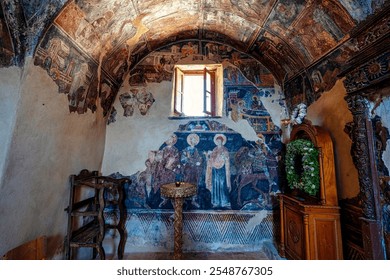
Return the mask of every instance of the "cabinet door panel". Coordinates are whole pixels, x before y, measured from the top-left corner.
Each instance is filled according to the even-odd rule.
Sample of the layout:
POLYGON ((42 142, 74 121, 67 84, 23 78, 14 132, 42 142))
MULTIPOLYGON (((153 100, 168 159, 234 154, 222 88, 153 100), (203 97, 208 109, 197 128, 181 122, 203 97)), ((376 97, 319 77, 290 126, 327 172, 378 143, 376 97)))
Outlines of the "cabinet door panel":
POLYGON ((315 234, 314 241, 315 247, 314 247, 316 259, 323 260, 331 260, 340 259, 340 256, 338 256, 338 249, 337 247, 339 243, 337 231, 337 227, 336 223, 334 219, 314 218, 314 230, 315 228, 314 236, 315 234))
POLYGON ((301 214, 286 206, 285 211, 285 226, 286 252, 291 255, 294 259, 305 259, 305 255, 304 246, 305 243, 304 238, 304 230, 302 218, 301 214))

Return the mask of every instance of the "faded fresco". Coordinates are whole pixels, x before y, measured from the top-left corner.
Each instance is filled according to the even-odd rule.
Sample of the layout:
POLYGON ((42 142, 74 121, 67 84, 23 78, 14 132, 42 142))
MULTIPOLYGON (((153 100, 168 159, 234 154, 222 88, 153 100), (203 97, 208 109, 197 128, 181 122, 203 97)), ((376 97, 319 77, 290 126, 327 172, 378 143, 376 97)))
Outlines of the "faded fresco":
POLYGON ((106 0, 90 1, 83 0, 69 1, 59 0, 31 1, 2 1, 0 5, 1 40, 0 45, 4 50, 1 65, 6 66, 10 63, 20 65, 26 55, 37 49, 43 33, 45 38, 53 38, 50 27, 54 26, 63 31, 75 47, 95 61, 98 66, 98 82, 103 72, 119 86, 128 72, 151 52, 174 43, 191 40, 199 40, 199 45, 205 42, 217 42, 228 45, 235 49, 249 53, 258 59, 272 72, 280 83, 287 74, 295 73, 314 62, 346 39, 347 35, 357 23, 362 21, 385 5, 384 0, 368 1, 337 0, 325 1, 289 1, 285 0, 259 1, 250 0, 246 1, 228 0, 212 1, 207 0, 202 4, 194 0, 184 2, 176 1, 169 3, 165 1, 110 1, 106 0))
MULTIPOLYGON (((195 38, 207 40, 217 39, 220 43, 228 44, 242 51, 250 49, 259 34, 268 31, 288 42, 294 53, 302 55, 307 51, 307 59, 314 58, 318 51, 317 47, 310 50, 311 44, 302 43, 308 34, 326 44, 322 48, 325 52, 333 37, 338 44, 356 23, 361 21, 384 5, 383 0, 369 1, 334 0, 330 1, 290 1, 284 0, 260 1, 250 0, 246 1, 228 0, 213 1, 208 0, 201 4, 194 0, 184 2, 176 1, 172 2, 160 1, 111 1, 106 0, 90 1, 81 0, 71 1, 58 0, 32 1, 3 1, 1 5, 6 17, 17 54, 23 56, 24 52, 34 50, 41 34, 53 24, 65 32, 70 39, 98 62, 115 57, 122 57, 117 66, 132 63, 133 58, 137 64, 144 56, 137 57, 136 50, 149 52, 167 44, 195 38), (124 49, 128 56, 122 56, 124 49), (302 38, 294 41, 297 36, 302 38), (54 23, 50 22, 54 17, 54 23), (175 21, 174 27, 171 22, 175 21), (22 29, 27 31, 22 33, 22 29)), ((120 73, 114 74, 110 68, 109 73, 117 82, 121 77, 120 73)), ((265 54, 269 59, 273 54, 265 54)), ((49 32, 44 36, 52 36, 49 32)))
POLYGON ((61 8, 65 2, 64 0, 47 0, 43 1, 39 0, 22 0, 18 1, 0 1, 0 67, 14 65, 21 66, 24 64, 26 56, 31 56, 39 41, 41 36, 51 23, 53 17, 61 8))
POLYGON ((129 83, 131 87, 130 92, 125 92, 118 97, 123 110, 123 116, 133 116, 134 110, 138 109, 141 115, 146 115, 148 111, 155 101, 152 93, 146 90, 148 83, 158 83, 164 81, 172 81, 174 72, 174 67, 176 63, 186 61, 212 61, 216 63, 223 63, 225 66, 223 75, 224 85, 224 99, 229 101, 225 105, 225 111, 229 111, 232 118, 236 121, 243 118, 247 118, 254 128, 261 125, 262 130, 255 129, 256 131, 273 131, 274 127, 268 113, 263 106, 261 109, 260 98, 274 95, 274 88, 275 81, 273 75, 261 64, 255 60, 227 46, 208 42, 201 45, 201 49, 195 40, 195 42, 190 41, 177 45, 173 45, 167 48, 164 48, 149 55, 131 72, 129 79, 129 83), (257 101, 259 108, 254 108, 257 101), (264 128, 263 122, 267 123, 265 126, 269 128, 264 128), (234 97, 237 92, 239 92, 239 96, 234 97))
MULTIPOLYGON (((277 204, 274 195, 278 190, 279 186, 278 167, 280 157, 281 145, 280 139, 277 135, 259 134, 258 141, 247 141, 238 133, 215 121, 207 120, 198 120, 182 125, 156 150, 150 151, 145 164, 145 169, 127 177, 132 179, 131 185, 127 186, 126 193, 127 193, 126 204, 128 208, 172 209, 171 201, 160 196, 160 189, 163 184, 171 183, 178 180, 192 183, 198 186, 197 194, 193 197, 188 199, 184 207, 188 209, 243 210, 273 209, 277 204)), ((116 177, 122 177, 127 176, 122 174, 111 174, 116 177)))
POLYGON ((385 240, 386 250, 386 254, 390 253, 390 174, 385 162, 383 160, 383 155, 387 148, 387 144, 390 139, 390 134, 388 128, 383 126, 381 117, 376 115, 372 118, 373 132, 373 136, 375 147, 376 161, 381 191, 380 201, 383 214, 383 223, 385 240))
MULTIPOLYGON (((323 55, 340 45, 358 21, 363 19, 383 5, 380 1, 371 1, 366 3, 353 1, 289 1, 285 0, 261 1, 205 1, 202 5, 196 0, 187 1, 185 5, 177 1, 170 4, 159 1, 112 1, 102 0, 90 2, 82 0, 70 1, 65 5, 53 0, 46 5, 38 1, 24 1, 19 5, 7 3, 2 6, 4 14, 0 14, 0 22, 3 26, 0 46, 3 50, 1 59, 5 65, 9 64, 11 58, 21 52, 24 44, 31 45, 36 51, 35 60, 45 59, 42 49, 51 52, 48 41, 60 41, 64 48, 52 58, 66 56, 68 51, 72 52, 72 59, 64 60, 69 63, 56 73, 52 73, 53 66, 47 71, 59 86, 59 92, 67 92, 71 80, 74 84, 69 94, 69 102, 70 112, 84 113, 89 107, 93 112, 100 103, 104 103, 103 111, 106 116, 111 110, 110 100, 116 97, 117 90, 128 76, 131 85, 142 91, 141 86, 149 82, 159 82, 172 79, 172 66, 180 60, 195 61, 210 60, 220 63, 231 63, 249 80, 257 87, 272 87, 275 81, 280 85, 287 81, 288 85, 300 83, 289 80, 306 67, 310 67, 308 84, 303 88, 301 83, 298 92, 310 88, 307 99, 314 100, 337 79, 338 65, 332 64, 331 69, 324 69, 319 61, 323 55), (38 15, 54 13, 62 4, 63 8, 54 19, 36 48, 37 38, 30 36, 37 29, 39 35, 45 22, 38 19, 38 15), (7 16, 21 10, 29 22, 13 21, 7 16), (30 28, 25 36, 16 36, 18 28, 24 26, 30 28), (107 96, 107 86, 112 86, 110 92, 111 96, 107 96), (20 42, 21 38, 27 38, 28 42, 20 42), (102 96, 102 87, 106 92, 106 97, 102 96), (34 14, 33 7, 37 7, 38 11, 34 14), (84 77, 74 77, 74 75, 84 75, 84 77), (7 30, 16 30, 8 34, 7 30), (170 24, 174 18, 175 25, 170 24), (55 75, 61 76, 60 81, 55 75), (103 100, 93 99, 94 96, 103 100)), ((131 115, 131 107, 136 108, 143 102, 132 100, 130 92, 122 98, 122 107, 127 110, 125 115, 131 115)), ((333 59, 334 55, 330 54, 328 61, 333 59)), ((49 67, 38 62, 44 68, 49 67)), ((145 107, 152 106, 148 103, 145 107)))
POLYGON ((257 87, 246 78, 242 72, 238 71, 236 67, 231 66, 224 68, 224 86, 225 106, 227 114, 232 120, 237 121, 245 118, 253 128, 257 134, 262 134, 266 133, 270 135, 278 133, 279 129, 273 122, 269 113, 261 100, 263 98, 268 98, 276 95, 274 87, 257 87))
POLYGON ((151 106, 154 100, 152 93, 147 92, 147 84, 172 80, 174 65, 180 61, 213 61, 225 64, 223 75, 224 93, 224 112, 235 121, 246 118, 258 136, 258 141, 247 141, 238 133, 216 121, 208 120, 193 121, 181 126, 162 144, 158 150, 150 151, 145 162, 145 169, 132 175, 111 174, 120 177, 126 176, 132 179, 132 184, 128 186, 126 203, 128 208, 172 209, 171 201, 160 196, 160 185, 174 182, 178 180, 192 183, 198 186, 198 193, 186 201, 184 208, 196 210, 246 210, 272 209, 277 205, 274 195, 278 190, 279 183, 278 168, 281 146, 279 128, 273 123, 270 115, 261 100, 275 95, 274 80, 269 71, 255 60, 241 54, 233 49, 223 45, 211 43, 199 44, 190 41, 159 50, 146 57, 133 71, 129 79, 131 90, 120 95, 119 100, 125 117, 133 116, 135 110, 139 110, 142 98, 151 106))
POLYGON ((279 34, 286 35, 285 33, 286 26, 291 26, 296 19, 305 7, 305 0, 299 0, 294 2, 287 0, 279 0, 275 7, 271 13, 272 20, 268 20, 268 25, 270 29, 275 31, 279 34))
POLYGON ((0 67, 3 66, 9 66, 13 64, 14 54, 13 46, 12 45, 11 36, 8 30, 4 16, 4 15, 0 6, 0 67))
MULTIPOLYGON (((271 13, 267 23, 269 29, 280 38, 284 38, 291 42, 290 46, 294 46, 295 53, 306 65, 309 63, 318 59, 326 52, 335 47, 354 26, 355 24, 352 18, 342 6, 341 4, 334 1, 314 1, 309 4, 302 0, 293 2, 284 0, 278 2, 274 9, 271 13)), ((258 38, 257 45, 264 39, 270 36, 266 35, 258 38)), ((278 40, 272 38, 271 45, 278 45, 278 40)), ((295 64, 288 63, 290 66, 295 64)), ((290 59, 294 58, 293 54, 290 59)))
POLYGON ((96 108, 96 93, 100 90, 96 87, 91 90, 90 86, 96 74, 96 66, 89 58, 82 55, 78 49, 74 48, 71 42, 57 30, 51 30, 52 34, 56 32, 56 36, 43 41, 37 51, 35 57, 34 64, 40 66, 46 70, 48 74, 58 86, 60 93, 68 94, 69 107, 70 112, 85 113, 88 108, 95 112, 96 108))
POLYGON ((144 86, 148 83, 166 81, 172 81, 173 75, 174 65, 180 61, 189 63, 193 61, 200 63, 203 61, 212 61, 215 63, 228 63, 236 67, 236 74, 232 73, 232 79, 241 74, 248 80, 247 84, 252 84, 258 87, 273 87, 275 82, 273 76, 267 68, 254 59, 226 45, 208 42, 203 42, 200 46, 198 41, 188 41, 176 44, 161 49, 150 54, 131 71, 129 81, 130 86, 144 86))
POLYGON ((142 88, 138 89, 134 88, 128 92, 124 93, 119 96, 120 103, 123 109, 123 116, 128 117, 133 115, 136 107, 141 115, 146 115, 150 108, 154 104, 155 100, 151 92, 146 91, 146 88, 142 88))
POLYGON ((385 1, 383 0, 360 1, 351 0, 341 0, 337 1, 340 2, 354 19, 358 21, 361 21, 381 7, 385 1))
POLYGON ((325 58, 318 61, 316 65, 307 69, 307 75, 303 76, 297 76, 292 79, 287 81, 285 85, 285 96, 288 96, 287 103, 292 107, 303 102, 308 105, 312 104, 314 102, 320 97, 322 93, 331 90, 339 78, 337 77, 341 72, 342 68, 353 53, 352 47, 348 45, 341 47, 334 51, 325 58))

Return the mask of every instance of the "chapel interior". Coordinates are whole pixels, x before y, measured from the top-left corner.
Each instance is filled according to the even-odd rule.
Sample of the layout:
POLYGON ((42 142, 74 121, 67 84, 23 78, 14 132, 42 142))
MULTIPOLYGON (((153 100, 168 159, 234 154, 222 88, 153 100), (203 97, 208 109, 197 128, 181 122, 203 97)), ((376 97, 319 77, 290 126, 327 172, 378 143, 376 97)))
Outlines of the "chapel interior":
POLYGON ((173 259, 315 259, 388 260, 390 252, 390 0, 359 1, 355 0, 186 0, 1 0, 0 6, 0 255, 5 259, 173 259), (97 231, 92 243, 73 242, 73 216, 77 216, 79 226, 92 224, 97 231), (87 202, 95 201, 84 217, 71 211, 79 205, 74 201, 92 194, 78 189, 82 184, 96 191, 87 202), (198 86, 202 87, 201 114, 187 113, 198 104, 188 96, 198 86), (309 195, 296 194, 293 185, 307 190, 309 195), (196 75, 200 80, 191 86, 186 78, 196 75), (108 207, 109 196, 120 207, 108 207), (106 227, 111 221, 119 226, 106 227))

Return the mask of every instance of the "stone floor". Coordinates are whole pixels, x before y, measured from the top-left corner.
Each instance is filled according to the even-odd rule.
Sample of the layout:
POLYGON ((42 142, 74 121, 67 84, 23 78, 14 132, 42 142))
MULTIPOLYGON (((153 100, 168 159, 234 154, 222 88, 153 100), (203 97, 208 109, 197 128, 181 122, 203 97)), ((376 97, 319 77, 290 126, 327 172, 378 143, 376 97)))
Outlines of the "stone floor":
MULTIPOLYGON (((183 260, 266 260, 270 259, 265 252, 220 252, 222 253, 214 252, 184 252, 183 255, 183 260)), ((144 253, 135 253, 127 254, 123 257, 128 260, 169 260, 173 259, 173 253, 163 252, 151 252, 147 253, 143 252, 144 253)))

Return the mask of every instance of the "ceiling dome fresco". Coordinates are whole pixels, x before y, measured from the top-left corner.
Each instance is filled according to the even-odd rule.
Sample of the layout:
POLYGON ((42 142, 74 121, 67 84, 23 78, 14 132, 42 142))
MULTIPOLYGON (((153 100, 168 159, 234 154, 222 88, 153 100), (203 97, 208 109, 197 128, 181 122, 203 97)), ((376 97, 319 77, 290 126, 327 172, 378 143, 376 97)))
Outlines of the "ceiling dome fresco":
MULTIPOLYGON (((0 60, 1 66, 22 65, 26 56, 34 55, 34 63, 43 67, 58 85, 60 92, 69 93, 75 75, 83 75, 79 82, 86 84, 84 90, 88 91, 91 85, 98 89, 96 94, 101 95, 101 85, 106 84, 114 93, 120 87, 126 77, 148 54, 179 42, 192 41, 202 46, 210 42, 224 45, 257 60, 272 73, 279 84, 297 75, 308 67, 319 62, 321 58, 337 49, 342 49, 336 60, 347 56, 351 50, 348 46, 349 34, 357 25, 382 8, 388 1, 317 0, 303 1, 273 0, 269 1, 259 0, 238 1, 234 0, 187 0, 80 0, 68 1, 60 0, 30 1, 26 0, 14 1, 6 0, 1 2, 0 16, 1 38, 0 46, 2 50, 0 60)), ((199 55, 205 48, 198 47, 199 55)))

